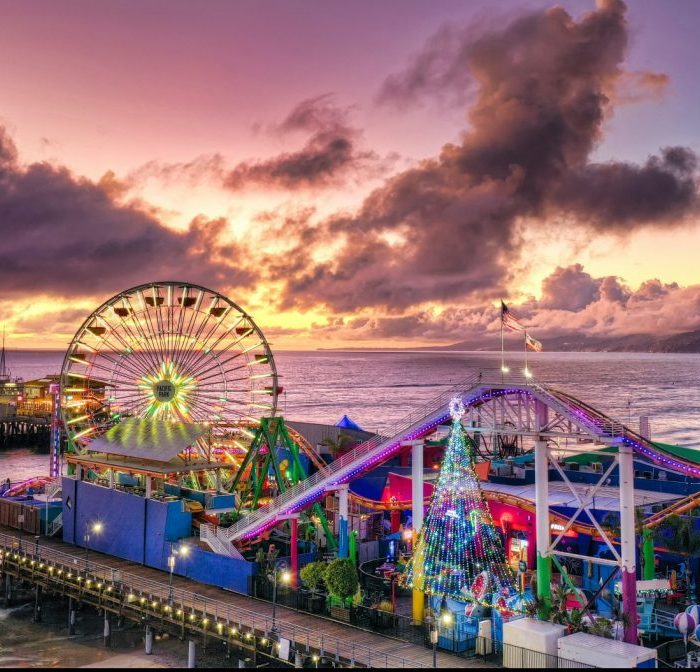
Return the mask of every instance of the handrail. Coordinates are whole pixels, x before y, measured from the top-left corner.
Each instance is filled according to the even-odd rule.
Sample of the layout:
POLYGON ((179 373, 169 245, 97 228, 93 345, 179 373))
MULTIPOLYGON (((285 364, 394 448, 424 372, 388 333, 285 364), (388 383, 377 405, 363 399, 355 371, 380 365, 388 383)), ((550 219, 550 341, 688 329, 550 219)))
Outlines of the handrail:
MULTIPOLYGON (((17 538, 0 532, 0 548, 11 553, 20 553, 24 557, 49 565, 53 564, 65 572, 75 573, 91 580, 104 582, 105 586, 116 587, 121 590, 122 599, 128 599, 128 594, 134 594, 137 598, 146 597, 148 601, 159 600, 159 605, 168 605, 179 608, 184 614, 194 614, 198 620, 209 619, 212 628, 217 628, 219 623, 228 629, 236 626, 241 632, 245 627, 250 632, 260 631, 267 637, 272 630, 273 622, 271 617, 234 605, 173 586, 172 592, 168 584, 155 581, 99 563, 90 561, 88 573, 84 571, 84 566, 76 556, 44 546, 39 548, 37 552, 30 553, 16 548, 17 538)), ((380 653, 365 645, 340 639, 332 635, 324 634, 318 630, 286 622, 276 617, 274 623, 275 631, 280 637, 291 640, 298 647, 305 647, 307 652, 313 649, 321 651, 321 655, 339 656, 351 661, 362 660, 369 667, 398 668, 426 667, 422 663, 396 655, 380 653)))
POLYGON ((50 482, 45 485, 44 493, 48 499, 54 498, 56 494, 62 490, 62 482, 61 478, 57 478, 50 482))
POLYGON ((212 551, 218 554, 239 559, 244 559, 241 553, 230 543, 225 542, 217 535, 215 526, 209 523, 200 523, 200 540, 209 545, 212 551))
POLYGON ((53 536, 59 530, 63 527, 63 523, 62 516, 63 512, 62 511, 50 522, 48 532, 48 536, 53 536))

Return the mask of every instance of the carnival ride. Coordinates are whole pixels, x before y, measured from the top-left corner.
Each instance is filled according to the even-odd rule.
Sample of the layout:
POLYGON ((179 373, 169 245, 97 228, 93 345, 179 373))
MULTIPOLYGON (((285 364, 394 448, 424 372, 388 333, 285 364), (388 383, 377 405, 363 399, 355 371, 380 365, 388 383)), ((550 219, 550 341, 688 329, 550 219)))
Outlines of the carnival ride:
MULTIPOLYGON (((251 316, 233 301, 215 291, 190 283, 170 281, 149 283, 123 291, 103 303, 79 327, 66 352, 61 373, 60 421, 65 431, 67 453, 84 457, 98 450, 109 451, 117 440, 126 454, 134 455, 133 443, 141 444, 140 456, 148 457, 149 442, 155 456, 157 442, 168 442, 172 433, 187 435, 186 427, 202 428, 179 456, 188 461, 214 458, 230 467, 215 475, 214 470, 200 469, 178 474, 179 483, 190 487, 235 492, 238 498, 235 510, 237 515, 306 478, 308 463, 319 469, 325 466, 311 446, 275 415, 280 388, 274 357, 266 338, 251 316), (286 450, 286 460, 278 459, 278 450, 286 450)), ((315 513, 328 532, 327 523, 320 508, 315 513)), ((99 473, 100 464, 92 466, 99 473)))
MULTIPOLYGON (((256 538, 286 518, 313 504, 327 493, 339 489, 388 460, 412 442, 420 441, 449 419, 448 403, 456 395, 461 398, 467 411, 463 422, 467 431, 486 437, 502 434, 504 425, 508 422, 507 434, 533 442, 536 456, 537 499, 535 509, 538 520, 539 585, 549 585, 550 564, 552 556, 577 558, 620 567, 627 578, 627 592, 633 591, 631 576, 635 567, 634 550, 634 521, 630 519, 634 495, 632 459, 633 452, 656 465, 695 477, 700 476, 700 464, 676 455, 581 401, 568 394, 529 380, 504 383, 500 374, 493 375, 488 383, 481 371, 461 385, 443 394, 421 411, 414 412, 385 436, 377 436, 361 444, 226 529, 215 531, 222 544, 239 543, 256 538), (558 462, 551 454, 551 439, 617 446, 619 451, 600 479, 584 497, 572 487, 572 496, 578 503, 576 513, 568 519, 553 544, 549 538, 550 524, 547 492, 550 468, 558 471, 564 482, 570 485, 558 462), (619 467, 620 476, 622 554, 593 515, 588 516, 596 533, 606 544, 612 555, 612 560, 570 553, 558 547, 567 532, 577 525, 580 513, 589 514, 593 497, 609 478, 614 467, 619 467)), ((629 641, 635 637, 631 626, 626 634, 629 641)))
POLYGON ((218 293, 200 286, 179 282, 148 283, 122 292, 100 305, 82 324, 69 345, 61 372, 62 399, 61 410, 70 450, 83 453, 95 438, 125 417, 136 417, 212 424, 213 428, 233 429, 232 444, 244 430, 236 428, 236 423, 257 421, 261 415, 275 416, 279 391, 275 364, 268 342, 250 315, 229 299, 218 293))

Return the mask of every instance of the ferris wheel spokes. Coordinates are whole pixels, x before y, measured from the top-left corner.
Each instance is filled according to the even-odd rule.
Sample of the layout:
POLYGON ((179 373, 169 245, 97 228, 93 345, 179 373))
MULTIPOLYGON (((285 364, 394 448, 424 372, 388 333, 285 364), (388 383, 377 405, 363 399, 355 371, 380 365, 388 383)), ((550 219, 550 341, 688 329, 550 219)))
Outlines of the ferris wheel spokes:
POLYGON ((76 399, 62 404, 62 411, 73 442, 84 447, 124 416, 163 418, 187 422, 227 422, 257 424, 260 409, 268 415, 274 415, 277 397, 276 370, 269 346, 250 316, 228 299, 208 289, 194 285, 169 282, 143 285, 121 293, 109 300, 89 316, 72 341, 62 371, 62 390, 75 390, 76 399))

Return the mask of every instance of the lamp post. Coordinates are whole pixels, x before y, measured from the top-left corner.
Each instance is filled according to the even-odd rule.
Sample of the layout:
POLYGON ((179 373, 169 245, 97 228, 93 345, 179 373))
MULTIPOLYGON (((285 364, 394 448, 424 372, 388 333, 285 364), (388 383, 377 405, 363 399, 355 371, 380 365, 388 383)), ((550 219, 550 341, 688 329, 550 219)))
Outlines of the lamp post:
POLYGON ((169 595, 168 600, 172 605, 173 597, 173 577, 177 554, 186 557, 189 553, 189 547, 185 546, 181 546, 179 549, 174 549, 171 542, 171 550, 168 558, 169 576, 169 595))
POLYGON ((103 528, 103 526, 100 522, 96 522, 91 525, 86 526, 86 531, 84 535, 85 551, 85 568, 86 574, 89 567, 88 560, 90 536, 91 531, 94 534, 99 535, 103 528))
POLYGON ((441 623, 445 627, 449 627, 453 621, 453 616, 446 605, 446 600, 444 598, 439 614, 435 613, 432 620, 433 622, 431 632, 431 642, 433 646, 433 668, 437 668, 437 659, 436 655, 437 651, 437 646, 439 638, 439 628, 441 623))
MULTIPOLYGON (((273 568, 273 589, 272 612, 272 624, 271 633, 276 633, 276 622, 275 624, 276 612, 277 589, 278 581, 278 573, 277 568, 273 568)), ((291 575, 289 571, 285 570, 280 573, 279 578, 283 584, 288 584, 291 579, 291 575)))
POLYGON ((19 527, 19 534, 18 538, 19 542, 19 550, 21 553, 22 549, 22 536, 23 526, 25 518, 24 514, 20 514, 17 516, 17 520, 19 527))

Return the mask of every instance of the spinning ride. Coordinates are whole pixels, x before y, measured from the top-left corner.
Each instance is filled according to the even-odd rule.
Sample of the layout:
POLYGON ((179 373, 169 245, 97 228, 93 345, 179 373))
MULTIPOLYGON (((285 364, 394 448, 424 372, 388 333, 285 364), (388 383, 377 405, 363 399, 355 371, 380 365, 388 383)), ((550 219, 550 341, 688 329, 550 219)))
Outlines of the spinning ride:
POLYGON ((61 372, 61 413, 70 451, 85 453, 92 441, 125 418, 135 418, 210 424, 215 435, 227 438, 243 450, 235 435, 251 436, 249 426, 258 424, 261 416, 275 415, 279 388, 276 368, 268 342, 250 315, 229 299, 212 290, 188 283, 169 281, 144 284, 119 293, 104 303, 85 320, 70 343, 61 372))

